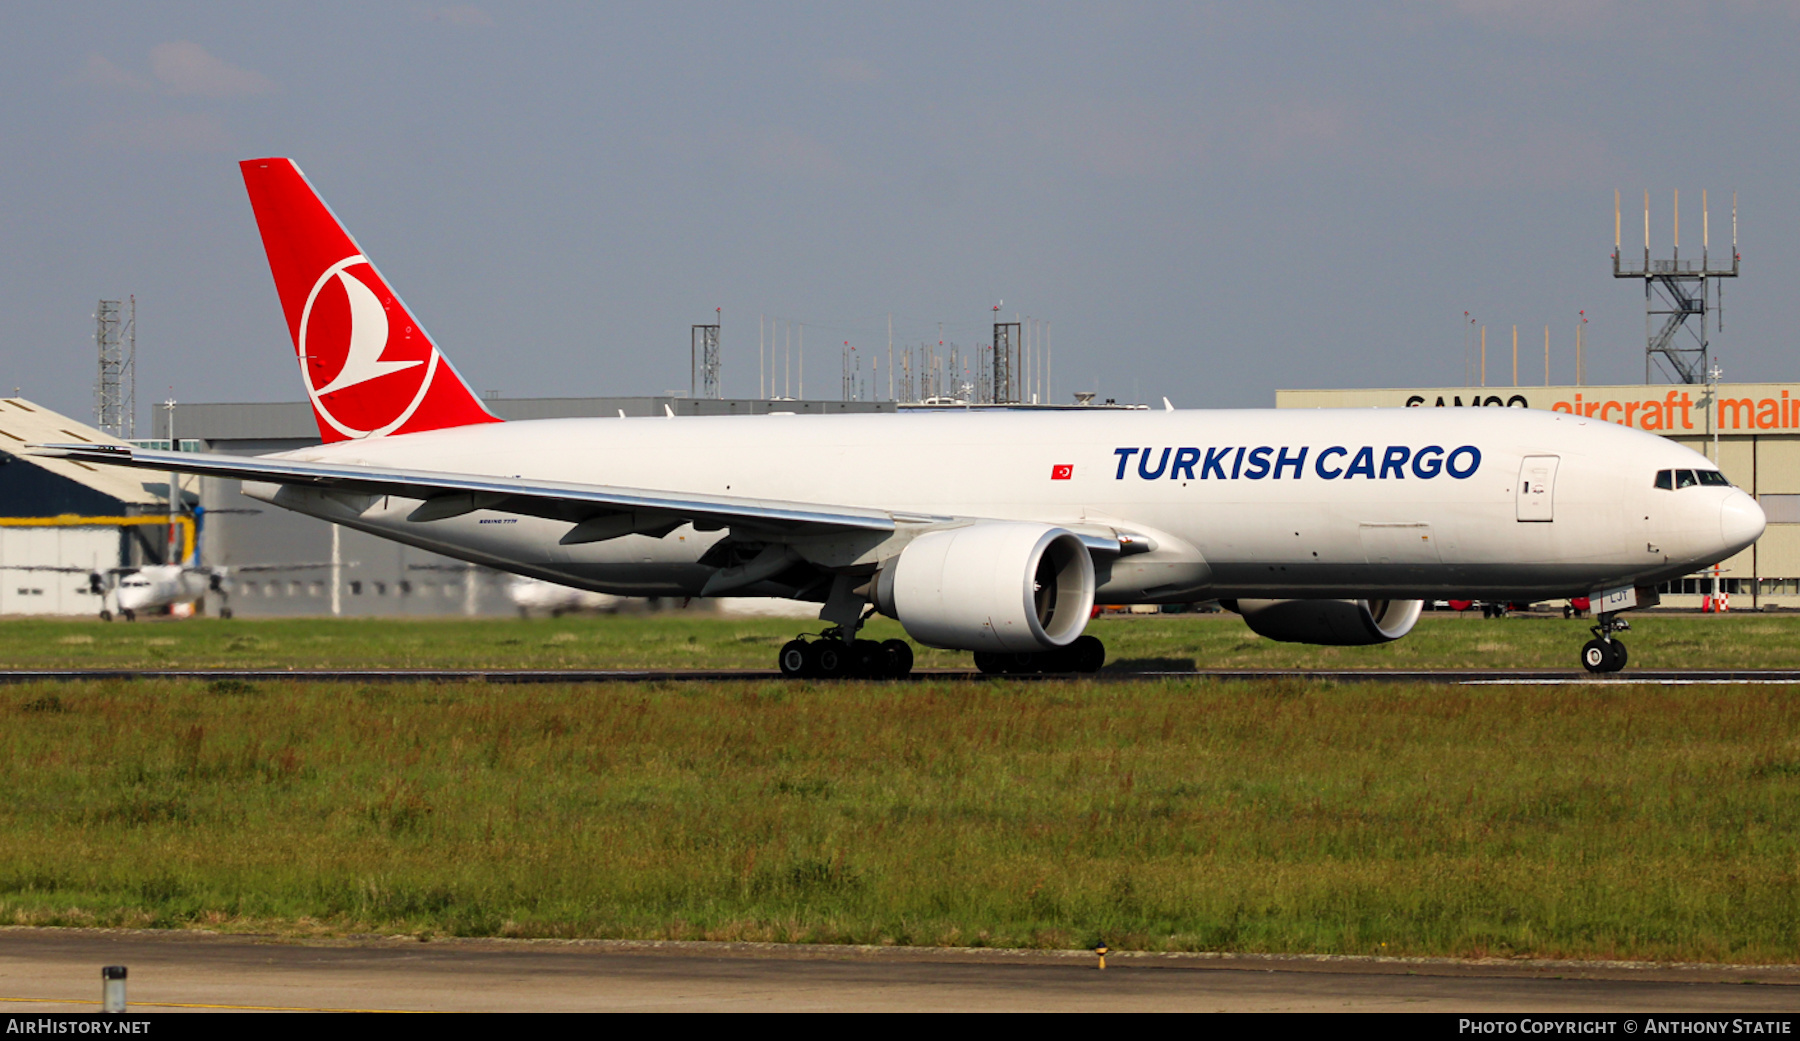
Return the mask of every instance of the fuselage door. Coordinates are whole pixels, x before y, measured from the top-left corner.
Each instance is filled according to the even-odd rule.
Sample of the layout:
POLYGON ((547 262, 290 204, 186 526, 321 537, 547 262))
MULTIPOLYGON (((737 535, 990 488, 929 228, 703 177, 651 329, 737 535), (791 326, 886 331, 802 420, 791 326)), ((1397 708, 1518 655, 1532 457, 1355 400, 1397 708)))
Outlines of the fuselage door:
POLYGON ((1549 522, 1554 520, 1553 507, 1554 489, 1559 457, 1552 455, 1526 456, 1522 461, 1517 488, 1517 520, 1521 522, 1549 522))

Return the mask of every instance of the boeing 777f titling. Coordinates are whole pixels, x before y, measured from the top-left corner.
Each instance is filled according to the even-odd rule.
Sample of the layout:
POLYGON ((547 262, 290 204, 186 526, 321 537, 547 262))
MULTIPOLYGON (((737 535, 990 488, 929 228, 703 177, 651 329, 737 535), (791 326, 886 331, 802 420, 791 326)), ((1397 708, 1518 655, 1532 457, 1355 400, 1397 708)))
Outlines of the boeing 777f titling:
POLYGON ((1427 599, 1454 597, 1509 601, 1592 595, 1598 618, 1582 661, 1593 672, 1623 667, 1620 611, 1654 603, 1656 585, 1738 553, 1764 531, 1763 511, 1702 455, 1654 435, 1575 415, 1510 409, 1139 411, 959 410, 867 415, 568 419, 502 423, 487 411, 291 160, 271 157, 241 163, 322 445, 256 459, 75 444, 40 449, 89 462, 244 480, 246 493, 274 504, 463 560, 598 592, 638 596, 767 596, 819 601, 826 634, 784 646, 778 663, 785 674, 903 676, 912 660, 906 643, 857 640, 859 626, 875 611, 895 618, 918 643, 973 652, 984 671, 1096 670, 1105 650, 1085 629, 1094 603, 1167 603, 1217 599, 1271 639, 1338 645, 1381 643, 1407 635, 1427 599))

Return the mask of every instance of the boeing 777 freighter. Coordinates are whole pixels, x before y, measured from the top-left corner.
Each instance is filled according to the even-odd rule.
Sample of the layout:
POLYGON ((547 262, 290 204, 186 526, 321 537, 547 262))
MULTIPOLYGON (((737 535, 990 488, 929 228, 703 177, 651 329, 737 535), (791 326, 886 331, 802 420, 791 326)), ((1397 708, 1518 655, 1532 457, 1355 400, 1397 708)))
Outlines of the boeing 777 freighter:
POLYGON ((783 646, 778 665, 788 675, 905 675, 913 657, 906 642, 857 640, 862 621, 878 610, 924 645, 973 651, 983 671, 1093 671, 1105 650, 1085 629, 1094 603, 1222 602, 1264 637, 1322 644, 1377 644, 1407 635, 1427 599, 1456 597, 1512 601, 1592 595, 1598 618, 1581 660, 1593 672, 1624 666, 1621 611, 1654 603, 1656 585, 1738 553, 1763 533, 1763 511, 1703 456, 1655 435, 1571 414, 1505 409, 1138 411, 947 410, 874 415, 568 419, 502 423, 487 411, 290 159, 264 158, 240 164, 323 441, 319 446, 256 459, 83 444, 42 446, 41 451, 91 462, 240 479, 254 498, 473 563, 599 592, 637 596, 775 596, 820 602, 825 634, 783 646))

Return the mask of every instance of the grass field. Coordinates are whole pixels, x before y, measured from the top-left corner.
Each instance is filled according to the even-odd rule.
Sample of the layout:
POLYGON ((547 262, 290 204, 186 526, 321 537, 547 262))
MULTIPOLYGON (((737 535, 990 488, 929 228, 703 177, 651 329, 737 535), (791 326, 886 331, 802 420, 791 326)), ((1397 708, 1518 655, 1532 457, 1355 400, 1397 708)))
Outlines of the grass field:
MULTIPOLYGON (((810 623, 666 613, 533 620, 399 619, 192 620, 119 623, 14 618, 0 621, 0 667, 180 667, 773 668, 776 649, 810 623)), ((1578 669, 1577 650, 1588 637, 1586 622, 1535 616, 1486 621, 1477 615, 1427 615, 1407 638, 1382 646, 1335 648, 1276 643, 1256 636, 1233 614, 1101 618, 1089 628, 1106 642, 1113 669, 1312 667, 1348 668, 1527 667, 1578 669)), ((1632 616, 1633 632, 1626 635, 1633 668, 1800 668, 1800 614, 1652 615, 1632 616)), ((940 652, 916 646, 919 667, 973 667, 967 653, 940 652)), ((864 630, 878 639, 902 634, 897 624, 879 618, 864 630)))
MULTIPOLYGON (((1103 939, 1120 948, 1793 962, 1800 957, 1800 692, 1788 687, 1459 687, 1273 682, 926 681, 912 684, 778 682, 569 685, 90 682, 0 687, 0 922, 354 933, 636 937, 1073 947, 1103 939)), ((139 626, 135 633, 201 631, 201 626, 139 626)), ((550 635, 606 624, 534 625, 550 635)))

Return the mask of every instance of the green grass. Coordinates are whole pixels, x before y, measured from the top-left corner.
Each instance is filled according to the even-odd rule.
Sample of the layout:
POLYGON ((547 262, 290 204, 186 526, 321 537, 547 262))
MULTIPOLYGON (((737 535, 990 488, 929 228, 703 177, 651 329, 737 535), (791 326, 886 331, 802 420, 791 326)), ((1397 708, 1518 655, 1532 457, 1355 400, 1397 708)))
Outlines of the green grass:
POLYGON ((1118 948, 1788 962, 1800 959, 1800 687, 1463 687, 1277 682, 938 682, 909 684, 748 682, 569 685, 96 682, 0 687, 0 922, 360 933, 618 937, 1071 947, 1104 939, 1118 948))
MULTIPOLYGON (((0 667, 171 667, 316 668, 337 667, 584 668, 772 668, 777 647, 801 631, 820 629, 820 623, 668 613, 548 619, 328 619, 147 621, 133 624, 15 618, 0 621, 0 667)), ((1587 622, 1533 616, 1487 621, 1477 615, 1427 615, 1407 638, 1382 646, 1335 648, 1276 643, 1256 636, 1234 614, 1101 618, 1089 629, 1104 640, 1114 669, 1317 667, 1339 668, 1528 667, 1576 669, 1579 646, 1588 639, 1587 622)), ((1800 668, 1800 615, 1739 613, 1722 616, 1655 614, 1630 616, 1635 630, 1626 638, 1633 668, 1800 668)), ((972 668, 970 655, 916 647, 920 667, 972 668)), ((864 630, 876 639, 904 635, 894 622, 879 618, 864 630)))

